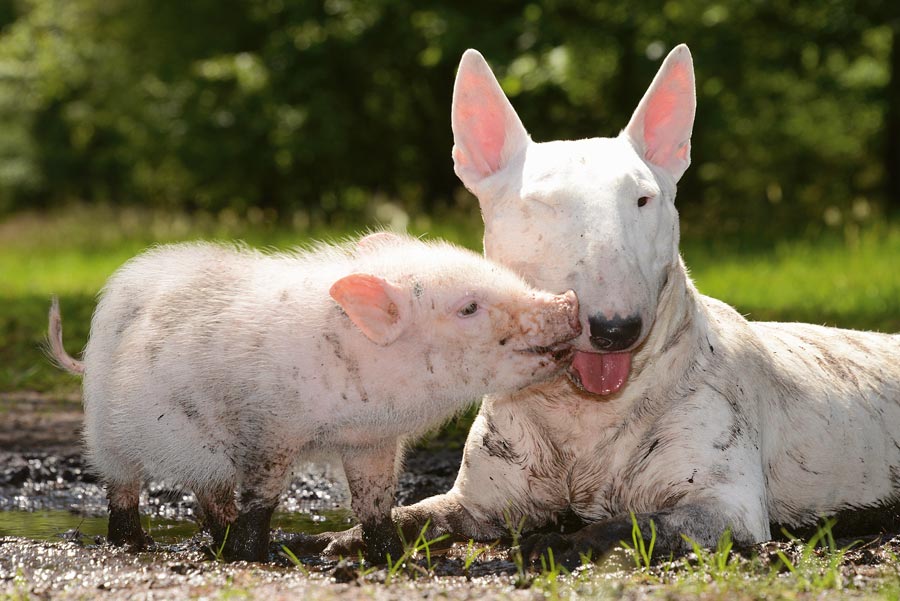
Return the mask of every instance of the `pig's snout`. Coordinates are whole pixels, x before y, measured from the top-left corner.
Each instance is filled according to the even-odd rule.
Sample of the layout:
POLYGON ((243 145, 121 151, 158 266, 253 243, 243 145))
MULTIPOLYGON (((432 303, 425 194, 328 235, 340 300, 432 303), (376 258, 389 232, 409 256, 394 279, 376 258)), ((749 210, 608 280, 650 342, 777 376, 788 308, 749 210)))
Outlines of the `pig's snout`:
POLYGON ((544 309, 547 313, 547 323, 549 330, 544 334, 549 337, 554 337, 559 341, 568 340, 578 337, 582 332, 582 327, 579 315, 579 304, 576 294, 572 289, 560 295, 547 295, 548 301, 544 309))
POLYGON ((577 296, 573 290, 569 290, 562 295, 561 294, 562 303, 564 306, 567 313, 568 323, 573 332, 572 339, 580 335, 582 331, 582 327, 579 315, 579 304, 577 296))
POLYGON ((570 290, 563 294, 557 295, 546 293, 537 293, 534 298, 535 303, 532 308, 521 316, 522 331, 534 346, 551 347, 578 337, 582 331, 582 327, 579 317, 579 305, 576 294, 570 290))

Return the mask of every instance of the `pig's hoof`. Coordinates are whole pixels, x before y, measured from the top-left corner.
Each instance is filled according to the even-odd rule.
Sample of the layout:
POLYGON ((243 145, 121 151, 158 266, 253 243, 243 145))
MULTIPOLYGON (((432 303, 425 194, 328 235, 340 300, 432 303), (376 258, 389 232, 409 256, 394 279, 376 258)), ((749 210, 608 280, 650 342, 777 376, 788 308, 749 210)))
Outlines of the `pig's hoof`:
POLYGON ((398 561, 404 554, 404 548, 402 543, 395 533, 393 537, 387 538, 366 540, 366 550, 364 556, 367 562, 378 565, 387 563, 388 556, 394 562, 398 561))
POLYGON ((356 581, 359 577, 359 570, 346 559, 340 561, 335 567, 331 573, 332 577, 336 583, 348 583, 356 581))
POLYGON ((137 504, 122 508, 114 507, 111 503, 108 524, 107 541, 114 546, 124 546, 133 551, 141 551, 153 546, 154 542, 150 536, 142 529, 137 504))
POLYGON ((155 544, 152 538, 145 531, 141 530, 140 531, 131 533, 127 535, 118 535, 111 533, 107 539, 109 543, 115 546, 125 547, 128 551, 137 552, 152 549, 155 544))
POLYGON ((226 544, 221 553, 219 558, 228 562, 247 561, 245 562, 265 563, 269 561, 269 553, 268 544, 263 547, 259 545, 238 543, 231 545, 226 544))
POLYGON ((217 559, 229 562, 243 561, 261 563, 269 562, 269 542, 268 531, 256 536, 252 533, 243 532, 239 529, 232 528, 224 543, 218 542, 214 551, 217 559))

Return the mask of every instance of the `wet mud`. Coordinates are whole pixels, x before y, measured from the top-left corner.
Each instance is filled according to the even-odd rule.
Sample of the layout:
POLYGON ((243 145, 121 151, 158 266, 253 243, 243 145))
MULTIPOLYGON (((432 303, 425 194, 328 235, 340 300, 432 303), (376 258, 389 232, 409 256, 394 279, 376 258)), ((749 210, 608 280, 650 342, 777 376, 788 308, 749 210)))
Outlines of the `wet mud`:
MULTIPOLYGON (((210 537, 197 529, 193 495, 161 481, 146 486, 141 499, 142 523, 156 542, 149 551, 134 553, 106 544, 106 502, 104 490, 82 460, 79 447, 80 409, 75 398, 55 401, 27 395, 21 398, 0 397, 0 598, 181 599, 185 598, 350 599, 396 599, 436 597, 455 599, 543 599, 546 591, 535 589, 535 571, 523 577, 523 567, 513 562, 509 547, 499 544, 485 548, 473 562, 471 549, 461 544, 416 555, 399 570, 370 566, 355 560, 340 561, 312 556, 291 558, 280 547, 295 533, 345 529, 352 524, 345 483, 338 472, 326 466, 310 465, 296 473, 274 516, 269 564, 227 563, 219 561, 210 537)), ((451 488, 462 455, 458 444, 442 444, 439 440, 412 452, 399 479, 397 502, 406 505, 451 488)), ((856 543, 844 556, 840 567, 849 583, 876 582, 887 571, 897 571, 900 537, 886 534, 837 540, 839 548, 856 543)), ((778 570, 780 553, 798 562, 804 551, 801 544, 790 541, 773 541, 737 551, 744 558, 778 570)), ((634 563, 618 551, 593 570, 594 585, 599 581, 614 598, 622 596, 617 583, 630 577, 634 563)), ((669 568, 660 564, 650 569, 662 580, 669 568)), ((652 586, 635 598, 652 596, 652 586)))
MULTIPOLYGON (((135 553, 106 544, 107 510, 104 488, 83 460, 80 448, 81 409, 77 399, 49 400, 40 395, 0 396, 0 596, 50 598, 180 598, 228 595, 303 598, 309 594, 316 598, 347 598, 346 583, 375 582, 391 579, 386 569, 374 569, 356 561, 341 563, 316 556, 302 557, 300 569, 280 548, 296 532, 310 533, 345 529, 353 524, 346 485, 340 472, 326 465, 308 465, 296 472, 273 518, 273 538, 269 564, 225 563, 218 561, 210 537, 199 530, 196 521, 196 503, 192 494, 165 482, 150 482, 142 492, 140 506, 142 524, 156 542, 147 552, 135 553)), ((446 449, 439 442, 411 451, 398 482, 397 503, 409 504, 451 488, 461 459, 461 448, 446 449)), ((447 577, 504 579, 516 567, 501 553, 462 572, 464 549, 436 551, 431 568, 447 577)), ((443 590, 451 584, 442 584, 435 589, 443 590)))

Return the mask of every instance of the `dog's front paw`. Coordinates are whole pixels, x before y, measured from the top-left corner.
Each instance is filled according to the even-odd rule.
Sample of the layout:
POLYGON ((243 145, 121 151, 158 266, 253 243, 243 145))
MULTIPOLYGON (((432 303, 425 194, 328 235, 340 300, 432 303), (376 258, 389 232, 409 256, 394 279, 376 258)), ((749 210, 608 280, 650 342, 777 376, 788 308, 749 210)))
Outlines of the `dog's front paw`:
POLYGON ((291 552, 298 556, 316 555, 321 553, 330 543, 333 536, 340 533, 328 533, 312 535, 302 533, 297 533, 289 534, 284 540, 277 544, 279 548, 283 545, 288 548, 291 552))
POLYGON ((293 553, 298 556, 314 555, 319 554, 330 557, 336 557, 355 558, 360 552, 365 550, 365 545, 363 541, 361 528, 357 526, 348 530, 337 532, 326 532, 313 535, 301 533, 291 535, 283 544, 293 553))
POLYGON ((325 556, 336 557, 354 558, 358 556, 360 552, 365 552, 365 545, 361 526, 358 525, 345 531, 325 533, 318 535, 319 540, 325 542, 321 554, 325 556))
POLYGON ((585 545, 581 539, 573 535, 566 535, 558 533, 544 533, 530 536, 523 541, 518 549, 512 549, 511 554, 521 553, 523 560, 533 566, 549 569, 551 565, 563 567, 570 571, 582 565, 585 559, 590 557, 591 553, 590 545, 585 545))

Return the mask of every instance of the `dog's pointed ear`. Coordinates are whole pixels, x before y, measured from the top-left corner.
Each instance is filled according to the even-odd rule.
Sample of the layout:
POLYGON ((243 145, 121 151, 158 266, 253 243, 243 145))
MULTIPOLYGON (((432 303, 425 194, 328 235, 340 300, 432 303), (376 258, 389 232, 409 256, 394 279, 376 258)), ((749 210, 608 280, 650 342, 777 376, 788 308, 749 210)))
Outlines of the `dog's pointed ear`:
POLYGON ((507 163, 527 146, 529 137, 519 118, 482 55, 477 50, 469 49, 463 54, 455 80, 451 113, 451 120, 454 137, 453 157, 456 173, 467 188, 473 191, 482 180, 505 167, 507 163))
POLYGON ((624 132, 639 154, 649 162, 668 171, 677 183, 690 164, 690 140, 695 115, 696 103, 693 62, 688 46, 681 44, 673 49, 666 58, 634 113, 624 132))
POLYGON ((383 346, 391 344, 403 333, 411 319, 411 308, 409 299, 405 298, 403 289, 381 278, 368 274, 356 273, 344 277, 334 283, 330 289, 330 295, 341 307, 350 319, 371 341, 383 346))

